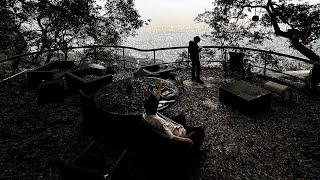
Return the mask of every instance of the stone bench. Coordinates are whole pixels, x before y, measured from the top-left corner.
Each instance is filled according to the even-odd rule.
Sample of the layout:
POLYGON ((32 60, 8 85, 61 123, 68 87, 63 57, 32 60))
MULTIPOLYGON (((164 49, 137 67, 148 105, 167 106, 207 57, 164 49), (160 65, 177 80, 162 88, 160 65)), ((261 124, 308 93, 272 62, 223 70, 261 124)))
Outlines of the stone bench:
POLYGON ((270 81, 266 81, 268 82, 264 83, 262 87, 265 89, 266 89, 280 96, 281 96, 283 102, 284 99, 285 101, 285 97, 288 97, 288 100, 291 100, 292 96, 292 89, 289 87, 285 85, 276 83, 277 82, 270 81))

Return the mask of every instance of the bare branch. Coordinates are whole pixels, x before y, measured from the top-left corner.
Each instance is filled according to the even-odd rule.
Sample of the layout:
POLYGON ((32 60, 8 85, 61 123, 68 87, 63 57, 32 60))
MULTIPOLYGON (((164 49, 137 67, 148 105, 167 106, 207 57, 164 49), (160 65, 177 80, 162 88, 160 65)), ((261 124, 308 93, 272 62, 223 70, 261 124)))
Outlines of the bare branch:
POLYGON ((232 18, 236 18, 237 20, 237 22, 240 16, 244 10, 244 8, 242 8, 236 17, 230 17, 232 18))
POLYGON ((268 6, 256 5, 245 5, 241 7, 257 8, 262 8, 266 9, 267 7, 268 6))
POLYGON ((271 3, 271 5, 276 6, 279 8, 281 7, 281 6, 275 3, 271 3))

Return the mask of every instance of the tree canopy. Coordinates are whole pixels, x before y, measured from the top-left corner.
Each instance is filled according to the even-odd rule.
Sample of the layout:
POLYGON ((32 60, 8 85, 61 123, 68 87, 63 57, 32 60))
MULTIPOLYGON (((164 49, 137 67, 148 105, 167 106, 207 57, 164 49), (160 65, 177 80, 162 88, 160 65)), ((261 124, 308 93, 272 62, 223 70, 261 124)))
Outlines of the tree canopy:
MULTIPOLYGON (((298 51, 312 61, 320 62, 320 56, 314 51, 313 42, 320 39, 320 4, 310 4, 306 2, 295 2, 292 0, 215 0, 213 3, 213 9, 198 15, 196 21, 202 22, 207 24, 211 27, 213 31, 205 36, 215 41, 219 40, 230 45, 235 45, 240 40, 247 38, 251 39, 251 42, 261 43, 266 39, 271 39, 273 38, 272 34, 278 36, 288 39, 290 46, 298 51), (272 28, 272 31, 262 31, 262 29, 272 28)), ((319 66, 314 66, 312 74, 311 81, 318 83, 320 78, 320 70, 319 66)))
MULTIPOLYGON (((134 6, 134 0, 112 0, 102 1, 98 4, 95 0, 10 0, 5 0, 1 2, 1 14, 3 14, 0 26, 1 34, 1 38, 13 43, 9 44, 4 41, 1 44, 1 52, 10 55, 15 55, 19 52, 13 50, 23 47, 24 50, 44 50, 54 48, 62 48, 74 45, 79 45, 100 44, 109 45, 118 44, 124 38, 135 34, 135 30, 141 27, 144 23, 134 6), (17 39, 20 41, 15 41, 17 39)), ((19 53, 23 53, 20 49, 19 53)))
POLYGON ((0 53, 3 53, 12 52, 12 54, 21 53, 26 47, 27 46, 22 33, 20 30, 20 22, 16 22, 15 16, 13 10, 8 8, 8 4, 4 1, 0 1, 0 8, 1 6, 0 12, 1 16, 0 27, 0 40, 1 38, 0 45, 0 53))
POLYGON ((319 60, 319 57, 315 57, 315 53, 311 53, 308 49, 312 49, 312 42, 319 39, 320 35, 320 4, 311 5, 307 3, 293 3, 292 0, 217 0, 213 2, 213 9, 198 15, 196 20, 208 24, 213 30, 211 37, 221 38, 227 41, 234 41, 235 36, 239 38, 251 38, 257 40, 263 40, 266 38, 271 38, 270 33, 262 31, 254 31, 258 29, 273 27, 273 34, 289 39, 292 47, 296 49, 311 60, 319 60), (251 17, 255 15, 260 15, 260 20, 252 22, 251 17), (235 32, 241 32, 236 35, 231 36, 227 35, 235 32), (242 22, 247 21, 245 27, 242 22))

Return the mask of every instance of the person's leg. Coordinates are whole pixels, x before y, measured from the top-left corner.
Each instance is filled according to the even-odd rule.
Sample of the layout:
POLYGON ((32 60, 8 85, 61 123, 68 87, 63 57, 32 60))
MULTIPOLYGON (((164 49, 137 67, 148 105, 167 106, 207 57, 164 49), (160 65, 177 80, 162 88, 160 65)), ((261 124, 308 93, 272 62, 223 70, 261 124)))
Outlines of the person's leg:
POLYGON ((187 135, 189 134, 188 138, 189 138, 194 142, 194 146, 196 150, 199 150, 201 145, 202 145, 203 140, 205 135, 204 130, 203 128, 199 127, 191 127, 185 126, 186 132, 187 130, 187 135))
POLYGON ((204 130, 202 127, 190 127, 186 125, 186 116, 182 114, 179 114, 179 115, 172 117, 170 117, 170 119, 182 125, 183 125, 186 130, 188 138, 189 138, 193 141, 196 148, 197 149, 199 149, 203 141, 205 135, 204 130))
POLYGON ((196 80, 195 72, 196 70, 196 62, 195 61, 191 59, 192 63, 192 81, 196 80))
POLYGON ((196 75, 197 73, 196 77, 196 81, 199 83, 203 83, 203 81, 201 81, 200 76, 201 68, 199 58, 196 62, 196 71, 197 71, 196 75))
POLYGON ((201 150, 200 148, 202 144, 205 135, 204 130, 204 129, 200 127, 185 127, 189 136, 186 137, 188 137, 193 141, 194 145, 190 152, 188 157, 189 161, 187 162, 191 163, 187 166, 189 166, 188 173, 189 171, 190 175, 195 176, 199 175, 201 163, 200 164, 201 159, 205 158, 205 151, 201 150))
POLYGON ((198 60, 197 59, 196 64, 197 70, 196 68, 197 74, 197 79, 200 80, 200 70, 201 72, 200 61, 198 60))

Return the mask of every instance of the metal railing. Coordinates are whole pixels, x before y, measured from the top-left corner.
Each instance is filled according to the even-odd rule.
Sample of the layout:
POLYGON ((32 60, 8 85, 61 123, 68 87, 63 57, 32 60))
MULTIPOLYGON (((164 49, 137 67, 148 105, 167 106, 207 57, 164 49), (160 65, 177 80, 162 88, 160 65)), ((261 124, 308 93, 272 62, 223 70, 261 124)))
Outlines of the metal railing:
MULTIPOLYGON (((0 60, 0 67, 3 62, 14 61, 19 61, 20 58, 28 56, 32 56, 38 54, 43 54, 49 52, 63 51, 68 53, 69 50, 80 49, 93 49, 95 53, 97 53, 96 48, 114 48, 121 49, 122 53, 122 59, 117 61, 123 61, 124 68, 126 68, 126 63, 133 63, 125 59, 125 50, 133 50, 141 52, 153 52, 153 63, 156 63, 156 51, 162 51, 180 49, 187 49, 187 46, 171 47, 158 48, 152 49, 141 49, 133 47, 123 46, 116 46, 94 45, 86 46, 72 47, 46 50, 27 53, 9 57, 4 59, 0 60)), ((266 70, 271 71, 283 74, 301 80, 306 81, 300 78, 283 72, 275 69, 267 68, 268 62, 268 55, 277 55, 277 56, 289 58, 293 60, 302 62, 306 63, 310 65, 320 65, 320 63, 299 57, 289 55, 281 53, 271 51, 249 48, 243 47, 221 46, 203 46, 203 48, 208 49, 216 49, 221 50, 222 60, 212 61, 207 62, 221 62, 225 64, 227 63, 227 53, 226 55, 227 50, 239 50, 245 54, 244 50, 245 51, 251 51, 260 53, 264 53, 264 63, 263 67, 255 65, 251 66, 258 68, 263 69, 264 76, 266 76, 266 70)), ((69 55, 65 54, 65 59, 63 60, 68 60, 69 55)), ((175 62, 169 62, 164 64, 170 64, 175 62)), ((5 79, 6 80, 10 79, 10 77, 5 79)), ((188 60, 183 62, 188 62, 188 60)))

